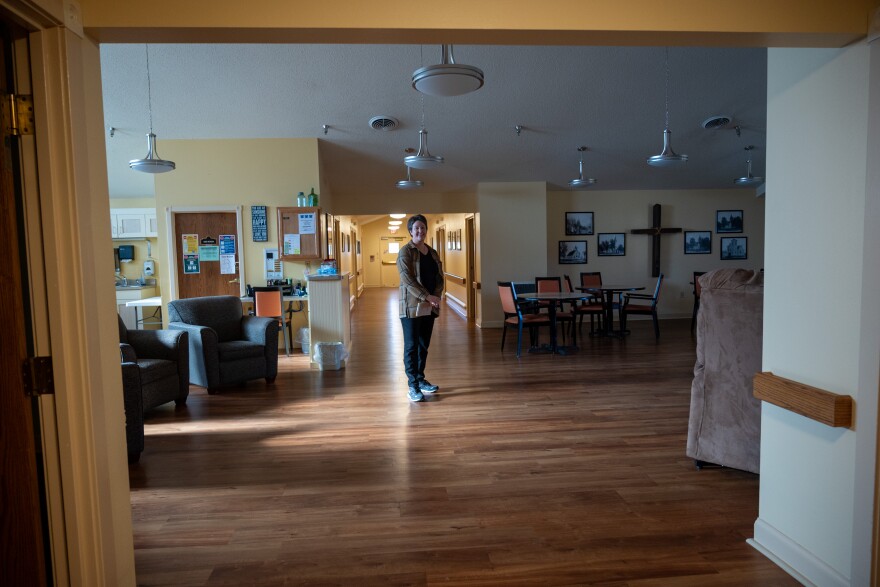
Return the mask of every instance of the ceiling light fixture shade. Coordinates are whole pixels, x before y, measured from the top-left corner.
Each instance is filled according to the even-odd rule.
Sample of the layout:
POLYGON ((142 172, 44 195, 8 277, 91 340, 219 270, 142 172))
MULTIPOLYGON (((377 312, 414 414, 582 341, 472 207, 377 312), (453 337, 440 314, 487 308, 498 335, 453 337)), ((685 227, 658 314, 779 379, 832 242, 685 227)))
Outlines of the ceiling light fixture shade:
POLYGON ((149 173, 163 173, 176 169, 176 165, 173 161, 160 159, 156 149, 156 135, 151 132, 147 135, 148 149, 146 157, 142 159, 131 160, 129 163, 130 168, 134 170, 149 173))
POLYGON ((588 187, 595 184, 598 181, 594 178, 584 178, 583 167, 583 153, 587 150, 587 146, 580 146, 576 149, 580 152, 579 169, 579 174, 578 178, 572 180, 567 184, 574 189, 580 189, 588 187))
POLYGON ((750 151, 754 149, 754 146, 750 145, 744 148, 748 154, 747 165, 747 172, 746 176, 740 177, 734 180, 734 183, 739 186, 755 186, 764 183, 764 177, 753 176, 752 171, 752 163, 750 151))
MULTIPOLYGON (((417 189, 423 187, 423 182, 420 180, 413 180, 411 177, 411 168, 408 164, 407 168, 407 179, 398 181, 396 185, 398 189, 417 189)), ((392 214, 391 217, 398 217, 396 216, 404 217, 405 215, 392 214)), ((395 222, 400 223, 402 222, 398 220, 388 222, 395 222)))
POLYGON ((156 136, 153 132, 151 97, 151 81, 149 59, 149 46, 145 44, 146 60, 146 65, 148 88, 148 105, 150 132, 147 134, 148 150, 146 157, 142 159, 129 160, 129 165, 130 169, 148 173, 163 173, 176 169, 176 165, 173 161, 161 159, 158 154, 156 146, 156 136))
POLYGON ((665 121, 663 147, 661 154, 648 157, 646 160, 649 165, 657 167, 666 167, 675 166, 687 162, 689 156, 682 154, 676 154, 672 148, 671 143, 671 132, 669 129, 669 71, 668 48, 667 46, 665 60, 665 121))
MULTIPOLYGON (((407 167, 418 169, 427 169, 436 167, 444 163, 444 158, 441 156, 432 156, 428 150, 427 141, 427 132, 423 127, 419 132, 419 149, 416 155, 411 155, 404 158, 404 161, 407 167)), ((400 187, 400 181, 397 186, 400 187)))
POLYGON ((412 87, 423 94, 444 97, 456 96, 472 92, 482 87, 484 83, 484 72, 475 66, 456 64, 454 58, 452 45, 442 45, 441 64, 420 67, 412 75, 412 87))
POLYGON ((400 213, 393 213, 389 215, 392 219, 398 220, 402 219, 406 217, 406 214, 400 213))

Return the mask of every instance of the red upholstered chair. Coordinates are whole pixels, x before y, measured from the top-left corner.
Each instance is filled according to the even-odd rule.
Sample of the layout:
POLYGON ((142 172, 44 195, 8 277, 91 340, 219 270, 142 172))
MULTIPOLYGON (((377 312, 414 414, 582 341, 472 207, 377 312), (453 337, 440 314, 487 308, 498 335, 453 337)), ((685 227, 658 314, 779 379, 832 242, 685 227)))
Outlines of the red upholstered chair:
MULTIPOLYGON (((604 309, 600 298, 593 297, 573 306, 572 311, 575 319, 579 319, 578 328, 582 327, 584 316, 590 316, 590 332, 593 333, 595 328, 594 320, 598 318, 599 327, 601 328, 604 309)), ((573 291, 570 278, 566 274, 565 280, 567 291, 573 291)), ((599 285, 601 285, 601 276, 599 276, 599 285)), ((592 282, 587 285, 594 285, 592 282)))
POLYGON ((267 317, 276 319, 283 334, 285 346, 286 355, 290 357, 290 347, 288 337, 288 332, 286 314, 283 308, 283 294, 281 286, 269 286, 265 287, 254 287, 254 310, 253 315, 260 317, 267 317))
POLYGON ((664 275, 661 273, 657 281, 653 295, 630 293, 624 294, 624 301, 620 309, 621 329, 626 331, 626 319, 629 314, 652 315, 653 324, 656 338, 659 338, 659 326, 657 312, 656 308, 664 275))
MULTIPOLYGON (((536 292, 541 293, 562 293, 562 281, 560 277, 535 277, 536 292)), ((572 310, 565 310, 564 303, 560 302, 557 304, 556 318, 557 323, 567 324, 571 327, 574 323, 575 316, 572 310)), ((543 307, 548 307, 551 302, 543 301, 538 303, 543 307)), ((564 326, 561 330, 564 342, 566 338, 566 330, 564 326)), ((573 291, 569 288, 568 292, 573 291)))
POLYGON ((550 327, 549 317, 545 314, 532 314, 523 312, 523 305, 517 302, 515 295, 515 290, 511 282, 498 282, 499 294, 504 315, 504 320, 501 345, 501 349, 503 350, 508 326, 516 326, 518 332, 516 356, 520 358, 523 326, 529 327, 531 345, 535 345, 537 341, 537 329, 542 326, 550 327))

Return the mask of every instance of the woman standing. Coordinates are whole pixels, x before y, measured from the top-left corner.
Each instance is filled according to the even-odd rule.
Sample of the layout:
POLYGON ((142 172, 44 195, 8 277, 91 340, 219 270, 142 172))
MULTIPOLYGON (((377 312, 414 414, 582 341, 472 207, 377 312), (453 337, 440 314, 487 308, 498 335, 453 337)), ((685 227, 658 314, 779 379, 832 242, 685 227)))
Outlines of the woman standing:
POLYGON ((408 396, 411 401, 418 402, 425 400, 423 393, 434 393, 440 388, 430 383, 425 379, 424 370, 435 318, 439 315, 440 297, 444 289, 444 281, 441 261, 437 252, 425 243, 427 232, 427 220, 423 215, 417 214, 408 219, 407 227, 412 239, 399 250, 397 265, 400 276, 400 297, 399 301, 400 315, 404 338, 404 365, 409 387, 408 396))

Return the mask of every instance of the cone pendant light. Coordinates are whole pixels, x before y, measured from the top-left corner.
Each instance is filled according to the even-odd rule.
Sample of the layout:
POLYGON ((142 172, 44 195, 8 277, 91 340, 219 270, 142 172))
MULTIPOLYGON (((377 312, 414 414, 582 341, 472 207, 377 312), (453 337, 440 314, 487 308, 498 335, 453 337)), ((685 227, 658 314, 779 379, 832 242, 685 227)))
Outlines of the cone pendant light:
MULTIPOLYGON (((411 177, 411 168, 407 165, 407 175, 405 180, 400 180, 396 183, 397 189, 417 189, 423 187, 423 182, 420 180, 413 180, 411 177)), ((396 217, 398 215, 392 215, 392 217, 396 217)))
POLYGON ((734 180, 735 184, 741 186, 754 186, 764 182, 764 178, 762 177, 753 176, 752 171, 752 163, 750 151, 755 147, 750 145, 744 148, 748 154, 747 165, 747 172, 746 176, 740 177, 734 180))
POLYGON ((147 143, 148 151, 145 158, 132 160, 129 163, 130 168, 134 170, 149 173, 163 173, 176 169, 176 165, 173 161, 161 159, 157 152, 156 145, 156 136, 153 132, 151 98, 151 83, 149 61, 149 47, 145 44, 148 91, 148 103, 150 131, 147 135, 147 143))
POLYGON ((432 156, 428 150, 427 141, 427 132, 423 127, 419 132, 419 148, 417 154, 405 157, 404 161, 407 167, 419 169, 427 169, 436 167, 444 163, 444 158, 441 156, 432 156))
POLYGON ((578 178, 571 180, 568 185, 574 189, 580 189, 588 187, 596 183, 598 181, 594 178, 584 178, 583 169, 583 153, 587 150, 587 146, 579 146, 577 150, 580 152, 579 170, 579 174, 578 178))
POLYGON ((648 157, 647 162, 649 165, 657 167, 665 167, 676 166, 687 162, 689 156, 682 154, 676 154, 672 148, 671 143, 671 132, 669 129, 669 101, 668 97, 669 81, 669 73, 668 46, 666 52, 665 65, 666 69, 665 78, 665 123, 663 144, 663 148, 660 154, 648 157))

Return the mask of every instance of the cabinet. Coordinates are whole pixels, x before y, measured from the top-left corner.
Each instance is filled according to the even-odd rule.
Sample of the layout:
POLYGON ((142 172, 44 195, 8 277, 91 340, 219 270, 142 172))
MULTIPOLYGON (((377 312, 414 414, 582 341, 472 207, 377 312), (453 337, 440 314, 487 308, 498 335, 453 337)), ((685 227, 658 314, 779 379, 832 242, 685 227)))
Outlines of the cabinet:
POLYGON ((110 210, 111 232, 111 238, 118 239, 132 239, 158 236, 157 213, 152 209, 133 208, 129 209, 123 208, 118 208, 110 210))
POLYGON ((322 229, 320 208, 314 207, 279 207, 277 211, 279 248, 281 259, 287 261, 313 260, 322 258, 321 247, 321 235, 322 229))

